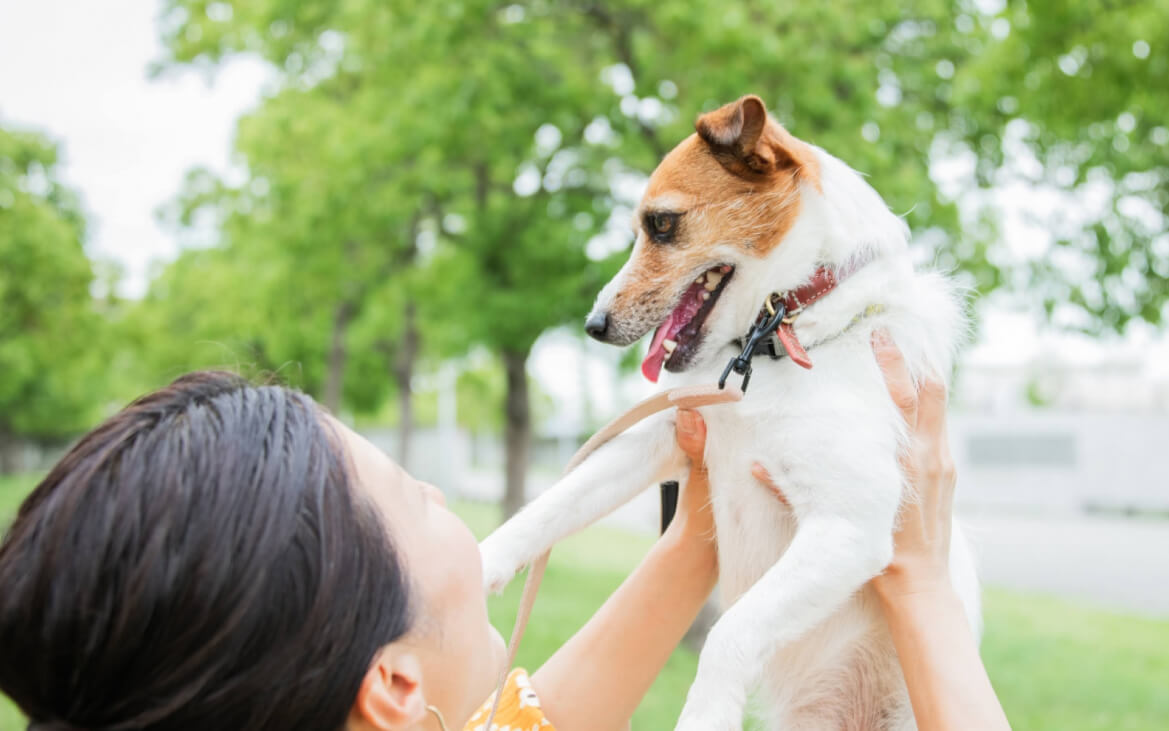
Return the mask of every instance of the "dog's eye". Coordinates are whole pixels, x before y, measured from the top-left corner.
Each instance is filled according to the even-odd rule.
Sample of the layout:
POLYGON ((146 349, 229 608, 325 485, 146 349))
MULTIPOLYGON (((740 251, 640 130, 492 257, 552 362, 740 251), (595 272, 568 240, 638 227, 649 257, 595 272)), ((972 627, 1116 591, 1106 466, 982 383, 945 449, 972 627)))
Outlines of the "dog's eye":
POLYGON ((668 212, 651 212, 646 214, 645 219, 645 227, 647 232, 654 240, 659 242, 668 241, 674 236, 680 214, 668 212))

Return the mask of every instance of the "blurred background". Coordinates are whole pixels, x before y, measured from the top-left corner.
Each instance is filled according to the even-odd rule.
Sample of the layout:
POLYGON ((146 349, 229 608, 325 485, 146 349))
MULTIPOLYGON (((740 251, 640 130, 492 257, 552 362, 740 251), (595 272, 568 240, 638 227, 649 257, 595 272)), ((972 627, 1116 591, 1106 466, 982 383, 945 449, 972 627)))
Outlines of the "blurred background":
MULTIPOLYGON (((0 526, 73 438, 136 396, 195 368, 221 367, 302 387, 422 477, 440 484, 480 533, 547 486, 584 437, 651 388, 634 370, 640 347, 623 352, 585 340, 581 324, 595 294, 629 253, 631 210, 658 159, 689 132, 697 115, 747 93, 758 93, 792 133, 827 149, 863 173, 912 228, 919 264, 951 271, 970 291, 974 333, 956 372, 950 419, 963 513, 976 540, 987 590, 986 662, 1016 728, 1169 728, 1169 233, 1169 3, 1165 0, 897 0, 792 4, 722 0, 234 0, 107 0, 101 3, 0 0, 0 526)), ((535 665, 601 601, 651 541, 659 508, 654 491, 561 550, 545 592, 574 598, 552 604, 525 661, 535 665)), ((693 649, 681 649, 638 716, 639 728, 671 728, 693 668, 693 649)), ((0 704, 0 729, 23 728, 16 711, 0 704)), ((492 606, 505 632, 515 599, 492 606)))

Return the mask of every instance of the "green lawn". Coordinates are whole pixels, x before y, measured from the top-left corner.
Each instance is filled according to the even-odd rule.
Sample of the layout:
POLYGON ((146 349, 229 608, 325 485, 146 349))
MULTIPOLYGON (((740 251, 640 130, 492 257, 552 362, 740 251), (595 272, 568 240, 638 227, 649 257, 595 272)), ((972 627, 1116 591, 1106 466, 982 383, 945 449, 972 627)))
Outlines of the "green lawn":
POLYGON ((985 595, 986 633, 981 650, 992 680, 1016 731, 1047 729, 1078 730, 1169 729, 1169 623, 1087 608, 1056 599, 989 590, 985 595))
MULTIPOLYGON (((1092 609, 1050 598, 1016 594, 990 589, 985 594, 987 633, 982 647, 989 671, 1015 729, 1074 731, 1094 729, 1167 729, 1169 720, 1169 622, 1141 619, 1092 609)), ((642 556, 652 540, 599 526, 557 547, 520 654, 520 664, 534 669, 585 622, 642 556)), ((636 716, 633 728, 649 731, 671 729, 695 668, 696 656, 682 648, 677 651, 636 716)), ((0 525, 4 524, 33 480, 0 478, 0 525)), ((492 620, 508 635, 522 582, 516 581, 503 597, 491 601, 492 620)), ((483 536, 495 522, 495 508, 464 504, 456 508, 477 534, 483 536)), ((23 731, 25 725, 13 708, 0 697, 0 731, 23 731)))

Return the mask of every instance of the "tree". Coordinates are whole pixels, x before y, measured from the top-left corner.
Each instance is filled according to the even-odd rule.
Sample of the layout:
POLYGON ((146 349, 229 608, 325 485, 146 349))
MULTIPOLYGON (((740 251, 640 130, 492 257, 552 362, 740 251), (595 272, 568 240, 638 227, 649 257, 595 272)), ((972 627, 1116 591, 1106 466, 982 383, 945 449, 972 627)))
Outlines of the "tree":
MULTIPOLYGON (((295 41, 271 41, 261 31, 279 20, 282 8, 259 9, 253 3, 223 30, 206 33, 210 44, 189 45, 190 29, 213 21, 203 3, 183 3, 186 19, 169 43, 179 59, 189 60, 256 42, 289 72, 289 88, 266 103, 256 118, 276 115, 288 98, 313 98, 317 106, 283 114, 287 127, 250 136, 247 123, 241 127, 240 150, 245 150, 254 178, 263 175, 272 191, 289 191, 298 204, 286 206, 279 225, 290 234, 279 243, 285 257, 299 235, 308 239, 298 270, 311 260, 325 267, 338 260, 339 245, 367 241, 369 236, 336 237, 335 231, 347 221, 396 215, 416 227, 428 222, 445 249, 436 255, 445 266, 424 269, 435 274, 426 297, 461 334, 458 345, 465 350, 483 342, 501 354, 507 376, 508 513, 522 505, 530 415, 526 361, 534 341, 545 328, 581 314, 603 278, 584 254, 584 243, 596 227, 594 202, 607 188, 586 185, 599 175, 576 182, 583 169, 566 154, 553 163, 554 146, 541 157, 534 132, 550 120, 562 121, 577 140, 591 118, 577 114, 563 85, 532 76, 531 56, 512 45, 525 39, 518 30, 476 49, 465 43, 436 66, 446 49, 493 12, 487 4, 464 4, 464 16, 445 24, 432 7, 418 3, 416 23, 374 37, 368 33, 388 11, 371 4, 350 26, 328 76, 303 93, 291 87, 319 74, 319 64, 328 54, 321 44, 302 40, 312 26, 287 22, 295 41), (558 165, 568 185, 519 193, 513 184, 519 164, 558 165), (306 165, 288 174, 263 166, 268 162, 290 167, 289 158, 310 157, 319 164, 314 148, 338 154, 347 165, 306 165), (356 187, 391 180, 403 205, 369 200, 356 187), (313 144, 297 145, 286 131, 321 121, 333 103, 340 114, 311 132, 313 144), (488 88, 503 65, 518 82, 488 88), (308 186, 305 181, 320 183, 305 200, 295 197, 308 186), (314 235, 303 234, 313 221, 319 222, 314 235), (324 214, 306 222, 306 209, 324 214), (402 87, 407 78, 427 80, 402 87), (475 125, 458 125, 457 120, 475 120, 475 125), (474 71, 487 54, 492 60, 474 71)), ((404 308, 406 323, 395 352, 413 352, 409 320, 421 307, 411 299, 404 308)), ((558 75, 564 62, 550 63, 561 50, 546 33, 536 45, 558 75)), ((293 11, 302 20, 330 17, 329 5, 314 12, 293 11)), ((417 242, 406 237, 406 252, 417 242)))
MULTIPOLYGON (((1084 1, 1065 9, 936 0, 793 4, 714 0, 637 0, 434 4, 419 0, 330 2, 168 0, 162 23, 168 63, 213 66, 235 53, 259 53, 281 71, 284 91, 266 102, 256 118, 284 115, 285 122, 240 138, 254 176, 291 193, 281 218, 289 236, 276 248, 287 249, 307 225, 329 234, 306 237, 301 255, 326 267, 348 251, 338 243, 377 241, 372 233, 395 217, 428 235, 422 252, 418 236, 395 237, 407 268, 422 271, 402 312, 437 302, 431 325, 420 332, 452 332, 455 351, 481 344, 499 354, 506 375, 507 513, 521 505, 530 421, 526 360, 537 335, 549 327, 580 318, 615 262, 585 255, 588 240, 628 214, 624 180, 643 178, 674 143, 691 132, 696 115, 748 92, 760 93, 792 132, 831 151, 865 173, 914 229, 937 246, 940 262, 958 266, 981 293, 1018 281, 991 228, 961 220, 953 195, 940 191, 931 174, 938 161, 972 154, 986 183, 1009 157, 1007 128, 1024 115, 1034 130, 1032 150, 1051 167, 1083 146, 1074 120, 1081 114, 1148 132, 1127 165, 1103 172, 1125 196, 1164 206, 1163 168, 1163 129, 1152 116, 1163 96, 1164 60, 1132 41, 1132 54, 1149 56, 1147 89, 1120 83, 1132 63, 1115 51, 1128 46, 1133 24, 1086 22, 1098 6, 1084 1), (1058 66, 1079 33, 1089 62, 1099 55, 1116 67, 1098 82, 1079 80, 1083 103, 1066 109, 1040 67, 1035 100, 1007 102, 1033 52, 1058 66), (1127 89, 1104 90, 1107 112, 1088 110, 1099 82, 1127 89), (1143 103, 1144 116, 1116 117, 1136 99, 1143 103), (337 238, 338 219, 359 233, 337 238), (386 192, 376 199, 361 194, 367 185, 386 192), (313 160, 298 168, 285 158, 313 160)), ((1152 276, 1138 270, 1151 258, 1139 252, 1154 224, 1085 249, 1110 277, 1143 283, 1141 303, 1115 298, 1113 304, 1154 323, 1166 296, 1161 268, 1152 276)), ((1120 327, 1124 321, 1105 307, 1093 308, 1087 282, 1078 298, 1101 324, 1120 327)), ((1111 154, 1102 142, 1075 175, 1090 177, 1111 154)), ((1125 228, 1124 216, 1108 214, 1088 221, 1095 229, 1125 228)), ((1035 265, 1028 270, 1065 283, 1074 277, 1058 268, 1035 265)), ((395 343, 411 343, 410 328, 385 327, 395 343)), ((1135 2, 1138 18, 1155 12, 1162 0, 1135 2)), ((1145 27, 1164 29, 1163 14, 1145 27)))
MULTIPOLYGON (((345 376, 352 357, 350 329, 363 315, 368 297, 387 290, 387 282, 407 268, 414 255, 415 218, 400 206, 393 175, 387 175, 365 143, 380 132, 368 129, 369 119, 345 114, 346 104, 360 103, 359 91, 339 84, 307 90, 285 89, 240 123, 236 146, 252 174, 244 184, 232 187, 201 172, 194 172, 169 215, 179 229, 198 232, 210 226, 216 229, 217 247, 227 252, 222 260, 240 270, 239 291, 226 293, 229 303, 235 296, 240 316, 222 320, 236 331, 253 332, 266 344, 259 360, 296 361, 304 366, 302 386, 320 397, 331 410, 339 411, 346 394, 371 396, 367 386, 348 389, 345 376), (248 302, 247 312, 240 312, 242 301, 248 302)), ((398 318, 411 319, 410 308, 399 301, 398 318)), ((369 342, 361 353, 375 353, 377 342, 369 342)), ((372 398, 364 402, 378 404, 382 398, 372 398)), ((189 265, 181 259, 175 267, 189 265)))
POLYGON ((102 399, 105 385, 95 377, 103 345, 99 334, 101 323, 90 289, 96 277, 83 248, 84 224, 76 195, 56 178, 57 149, 52 143, 37 134, 0 129, 0 473, 14 469, 12 450, 16 438, 48 440, 64 438, 87 424, 102 399))
POLYGON ((1169 125, 1164 114, 1169 105, 1169 61, 1163 40, 1169 36, 1169 4, 1162 0, 1137 0, 1117 5, 1087 0, 1032 0, 1005 2, 1000 12, 988 17, 964 16, 966 34, 985 36, 982 53, 954 73, 952 91, 957 114, 948 132, 954 143, 977 158, 976 183, 987 188, 1021 182, 1027 187, 1059 191, 1061 204, 1034 223, 1050 233, 1055 245, 1014 268, 1014 284, 1063 324, 1093 332, 1123 329, 1134 319, 1160 326, 1169 314, 1169 220, 1169 125))

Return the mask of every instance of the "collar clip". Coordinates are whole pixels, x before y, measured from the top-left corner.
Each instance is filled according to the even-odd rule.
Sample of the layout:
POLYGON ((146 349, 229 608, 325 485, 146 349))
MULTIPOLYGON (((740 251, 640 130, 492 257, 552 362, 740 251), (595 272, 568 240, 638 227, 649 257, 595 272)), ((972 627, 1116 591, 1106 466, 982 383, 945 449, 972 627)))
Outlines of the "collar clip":
POLYGON ((779 358, 782 346, 777 336, 777 332, 787 313, 785 302, 781 298, 777 304, 773 304, 770 296, 766 303, 766 312, 760 314, 747 337, 741 353, 729 361, 718 383, 719 388, 723 389, 732 371, 742 376, 741 391, 746 392, 752 372, 751 359, 760 352, 766 352, 773 358, 779 358))

